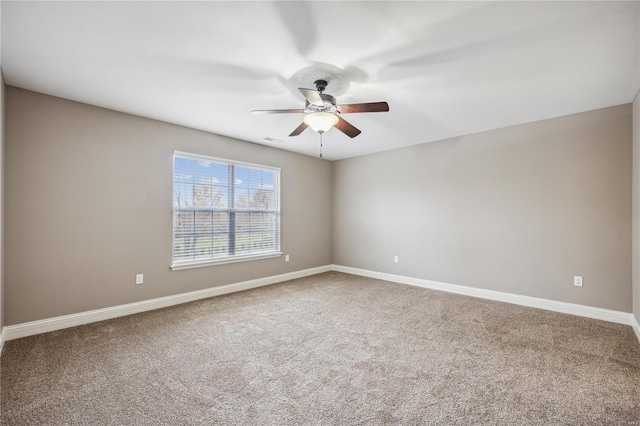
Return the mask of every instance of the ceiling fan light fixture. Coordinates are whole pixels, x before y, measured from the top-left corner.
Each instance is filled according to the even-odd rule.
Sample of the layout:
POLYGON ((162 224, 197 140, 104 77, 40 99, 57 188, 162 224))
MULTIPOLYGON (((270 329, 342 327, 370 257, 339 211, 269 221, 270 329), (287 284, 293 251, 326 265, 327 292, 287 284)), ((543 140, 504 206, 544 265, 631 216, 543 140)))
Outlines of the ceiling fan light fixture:
POLYGON ((326 112, 314 112, 306 115, 303 119, 304 123, 308 125, 314 131, 321 134, 331 129, 334 125, 338 123, 338 117, 334 114, 326 112))

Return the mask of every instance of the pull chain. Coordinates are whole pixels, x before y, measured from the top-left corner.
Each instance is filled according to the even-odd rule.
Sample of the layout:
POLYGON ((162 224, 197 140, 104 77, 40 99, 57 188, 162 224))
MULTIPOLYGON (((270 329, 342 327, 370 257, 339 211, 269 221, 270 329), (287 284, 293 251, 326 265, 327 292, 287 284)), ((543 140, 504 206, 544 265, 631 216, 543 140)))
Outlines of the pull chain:
POLYGON ((319 157, 322 158, 323 158, 322 151, 323 146, 323 142, 322 137, 323 137, 323 133, 324 132, 320 133, 320 153, 319 157))

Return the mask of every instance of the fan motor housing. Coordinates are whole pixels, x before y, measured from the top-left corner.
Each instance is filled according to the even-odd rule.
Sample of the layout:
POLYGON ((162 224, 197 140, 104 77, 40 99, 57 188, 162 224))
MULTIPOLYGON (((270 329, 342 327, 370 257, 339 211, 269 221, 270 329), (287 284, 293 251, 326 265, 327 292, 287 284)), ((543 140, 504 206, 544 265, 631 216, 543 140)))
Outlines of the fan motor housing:
POLYGON ((305 107, 306 111, 311 112, 325 112, 336 113, 337 111, 336 102, 336 98, 328 94, 320 93, 319 94, 323 101, 324 106, 320 106, 309 103, 307 99, 305 102, 305 107))

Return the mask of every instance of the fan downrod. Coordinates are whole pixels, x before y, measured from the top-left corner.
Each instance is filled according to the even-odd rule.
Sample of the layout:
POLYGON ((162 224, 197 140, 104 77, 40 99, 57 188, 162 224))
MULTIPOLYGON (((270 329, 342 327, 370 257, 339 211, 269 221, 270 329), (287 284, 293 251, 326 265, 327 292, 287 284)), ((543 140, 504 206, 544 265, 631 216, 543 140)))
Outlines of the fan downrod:
POLYGON ((316 89, 319 93, 323 93, 326 88, 328 84, 329 83, 325 80, 319 79, 314 82, 316 89))

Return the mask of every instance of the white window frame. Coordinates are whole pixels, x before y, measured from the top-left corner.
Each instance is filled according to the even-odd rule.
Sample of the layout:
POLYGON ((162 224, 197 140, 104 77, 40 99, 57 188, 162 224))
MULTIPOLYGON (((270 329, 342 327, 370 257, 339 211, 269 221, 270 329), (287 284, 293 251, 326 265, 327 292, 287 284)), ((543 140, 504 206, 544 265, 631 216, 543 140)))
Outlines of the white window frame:
MULTIPOLYGON (((280 224, 281 210, 281 185, 280 181, 281 169, 277 167, 238 161, 179 151, 174 151, 172 158, 172 206, 172 261, 170 268, 175 271, 178 270, 248 261, 280 257, 284 253, 280 250, 281 238, 281 228, 280 224), (252 254, 238 255, 233 254, 204 260, 175 261, 175 237, 176 233, 175 224, 175 218, 176 208, 174 204, 175 184, 175 164, 177 156, 191 159, 208 161, 225 164, 231 166, 229 170, 234 170, 234 166, 246 167, 277 172, 277 195, 275 214, 276 212, 276 250, 272 251, 252 254)), ((229 227, 235 221, 231 219, 237 213, 252 213, 253 209, 245 209, 239 210, 233 206, 227 206, 226 210, 229 212, 229 227)), ((233 195, 234 185, 230 184, 231 202, 235 201, 233 195)), ((232 232, 229 229, 228 234, 230 240, 235 238, 231 236, 232 232)), ((228 184, 234 182, 234 179, 230 179, 228 184)))

